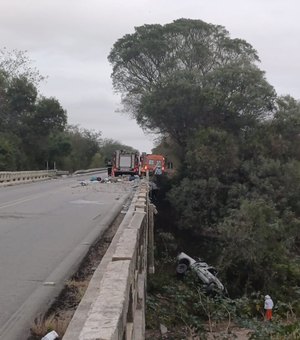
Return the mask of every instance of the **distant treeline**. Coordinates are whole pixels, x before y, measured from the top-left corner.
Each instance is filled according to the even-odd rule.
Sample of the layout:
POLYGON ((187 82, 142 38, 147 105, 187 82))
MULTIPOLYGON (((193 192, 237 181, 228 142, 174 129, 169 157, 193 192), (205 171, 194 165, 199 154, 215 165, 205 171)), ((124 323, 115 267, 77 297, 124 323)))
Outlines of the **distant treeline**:
POLYGON ((9 51, 3 47, 0 51, 0 171, 15 171, 54 168, 71 171, 82 169, 100 167, 105 165, 107 160, 111 158, 112 153, 117 149, 133 149, 112 139, 101 139, 101 133, 67 124, 67 113, 56 98, 42 96, 38 91, 38 83, 44 79, 32 65, 25 52, 19 51, 9 51))

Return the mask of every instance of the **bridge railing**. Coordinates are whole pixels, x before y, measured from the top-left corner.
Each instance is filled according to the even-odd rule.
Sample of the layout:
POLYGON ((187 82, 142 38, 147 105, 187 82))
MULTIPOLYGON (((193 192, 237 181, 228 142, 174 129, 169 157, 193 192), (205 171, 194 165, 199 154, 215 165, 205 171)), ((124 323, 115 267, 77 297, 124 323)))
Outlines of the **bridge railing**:
POLYGON ((56 175, 56 171, 55 170, 51 170, 45 171, 41 170, 43 171, 29 171, 9 172, 11 171, 0 172, 0 186, 6 185, 10 185, 18 183, 23 183, 27 182, 38 181, 50 178, 56 175))
MULTIPOLYGON (((39 181, 51 178, 55 176, 61 176, 65 175, 65 176, 69 175, 69 171, 53 170, 42 170, 40 171, 0 171, 0 187, 10 185, 19 184, 28 182, 39 181)), ((92 169, 78 170, 72 174, 75 176, 91 174, 96 173, 100 171, 105 171, 108 169, 105 167, 103 168, 96 168, 92 169)))
POLYGON ((94 340, 98 339, 105 340, 141 340, 145 338, 145 307, 147 272, 154 272, 153 245, 153 215, 156 208, 149 202, 148 187, 147 182, 142 182, 132 201, 130 206, 107 252, 95 272, 87 290, 62 340, 94 340))

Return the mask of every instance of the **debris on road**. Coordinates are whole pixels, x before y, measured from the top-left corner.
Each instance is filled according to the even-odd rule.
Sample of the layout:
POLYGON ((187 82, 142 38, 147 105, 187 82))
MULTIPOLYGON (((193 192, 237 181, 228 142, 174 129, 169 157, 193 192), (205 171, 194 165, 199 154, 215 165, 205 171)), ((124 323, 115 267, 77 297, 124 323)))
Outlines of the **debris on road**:
POLYGON ((55 332, 57 331, 52 331, 48 333, 40 340, 54 340, 58 338, 60 336, 55 332))

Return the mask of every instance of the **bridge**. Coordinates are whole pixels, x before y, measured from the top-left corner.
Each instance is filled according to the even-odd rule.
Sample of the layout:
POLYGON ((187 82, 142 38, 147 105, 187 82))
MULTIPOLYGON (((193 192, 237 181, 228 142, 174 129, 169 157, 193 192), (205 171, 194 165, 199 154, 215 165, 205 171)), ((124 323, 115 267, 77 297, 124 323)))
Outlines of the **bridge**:
MULTIPOLYGON (((84 296, 81 301, 64 335, 63 340, 94 340, 99 339, 103 340, 132 339, 142 340, 145 336, 145 311, 147 275, 154 272, 153 235, 155 207, 149 200, 149 185, 147 180, 142 180, 137 183, 128 209, 107 251, 100 264, 95 271, 84 296)), ((0 185, 9 185, 51 178, 57 174, 46 172, 25 172, 27 173, 0 174, 0 185)))
POLYGON ((120 226, 107 252, 99 266, 96 270, 85 295, 78 308, 63 338, 65 340, 79 339, 83 340, 110 339, 143 339, 145 332, 145 307, 147 272, 154 273, 153 242, 153 229, 154 225, 153 216, 155 212, 155 206, 148 201, 148 186, 146 182, 142 182, 133 199, 129 209, 120 226))

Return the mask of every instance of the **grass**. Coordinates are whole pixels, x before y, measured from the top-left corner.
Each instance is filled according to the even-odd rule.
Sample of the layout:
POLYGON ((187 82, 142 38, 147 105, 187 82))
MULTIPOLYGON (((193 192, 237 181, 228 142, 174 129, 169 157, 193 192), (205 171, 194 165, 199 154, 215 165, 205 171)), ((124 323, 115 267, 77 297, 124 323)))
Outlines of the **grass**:
POLYGON ((34 322, 31 329, 32 336, 29 338, 33 340, 36 339, 40 339, 48 333, 54 330, 56 331, 58 335, 64 334, 67 328, 70 321, 69 317, 65 319, 59 318, 57 318, 56 315, 52 314, 47 317, 41 316, 37 317, 34 322))

